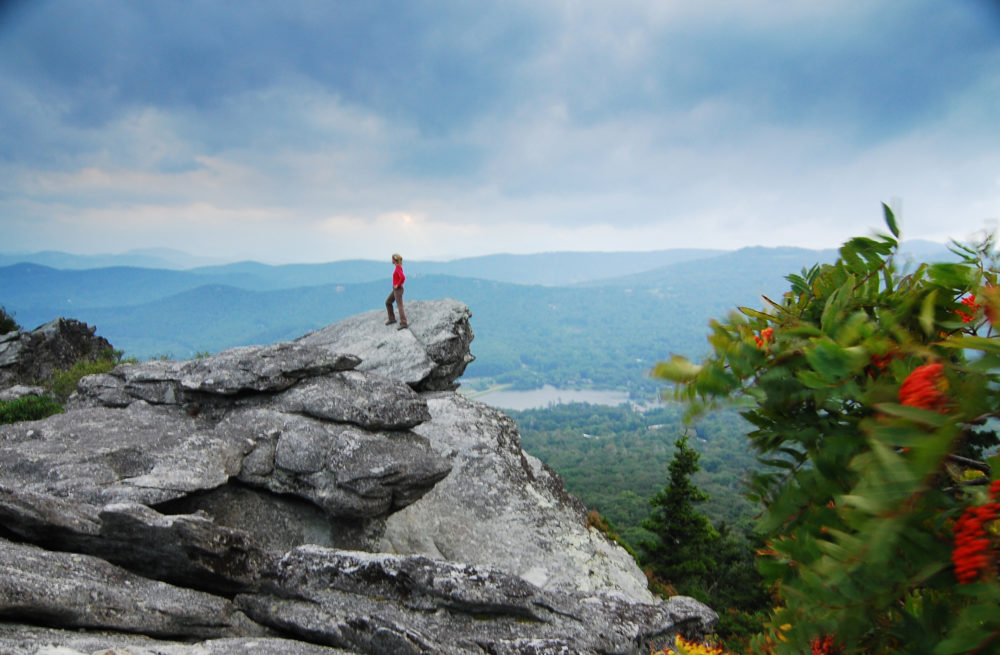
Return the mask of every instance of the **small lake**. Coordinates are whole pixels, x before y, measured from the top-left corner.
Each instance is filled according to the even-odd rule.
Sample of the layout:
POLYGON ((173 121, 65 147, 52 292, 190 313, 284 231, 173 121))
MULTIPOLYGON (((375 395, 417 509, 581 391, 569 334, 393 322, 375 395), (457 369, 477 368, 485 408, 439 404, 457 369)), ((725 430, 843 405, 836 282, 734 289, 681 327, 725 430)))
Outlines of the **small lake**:
POLYGON ((577 402, 615 406, 629 402, 628 393, 623 391, 558 389, 548 384, 539 389, 521 391, 501 390, 469 393, 468 397, 501 409, 520 410, 544 408, 550 405, 577 402))

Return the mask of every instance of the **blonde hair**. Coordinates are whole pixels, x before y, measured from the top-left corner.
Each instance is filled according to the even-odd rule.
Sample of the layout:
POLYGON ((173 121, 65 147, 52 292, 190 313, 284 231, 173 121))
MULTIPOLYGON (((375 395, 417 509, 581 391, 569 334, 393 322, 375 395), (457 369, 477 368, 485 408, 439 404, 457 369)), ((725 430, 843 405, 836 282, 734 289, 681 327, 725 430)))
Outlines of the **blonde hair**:
POLYGON ((401 255, 395 252, 392 256, 392 261, 401 263, 403 259, 401 255))

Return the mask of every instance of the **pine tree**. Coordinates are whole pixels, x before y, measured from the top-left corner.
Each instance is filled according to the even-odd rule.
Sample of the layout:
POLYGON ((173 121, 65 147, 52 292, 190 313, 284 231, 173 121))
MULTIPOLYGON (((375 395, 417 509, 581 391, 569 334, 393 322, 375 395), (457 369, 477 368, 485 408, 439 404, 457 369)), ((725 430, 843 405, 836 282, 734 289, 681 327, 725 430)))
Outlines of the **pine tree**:
POLYGON ((707 500, 709 496, 692 483, 691 476, 699 470, 699 453, 688 445, 688 439, 685 434, 675 443, 675 453, 669 465, 669 480, 667 486, 650 500, 651 513, 641 525, 655 536, 641 545, 644 564, 655 577, 668 583, 682 593, 691 593, 695 589, 702 589, 706 576, 718 567, 713 555, 719 535, 705 515, 696 510, 696 504, 707 500))
POLYGON ((769 596, 754 565, 754 555, 749 543, 736 537, 724 523, 715 529, 706 516, 696 509, 696 505, 708 499, 708 495, 698 488, 690 478, 700 470, 698 452, 689 446, 687 437, 683 436, 675 443, 675 453, 668 467, 669 475, 668 485, 649 501, 653 510, 641 526, 656 536, 641 544, 642 564, 654 578, 653 588, 660 593, 676 593, 693 596, 719 611, 720 619, 715 631, 734 652, 743 652, 744 640, 760 626, 762 611, 766 610, 769 596), (668 587, 657 590, 657 582, 668 583, 668 587))

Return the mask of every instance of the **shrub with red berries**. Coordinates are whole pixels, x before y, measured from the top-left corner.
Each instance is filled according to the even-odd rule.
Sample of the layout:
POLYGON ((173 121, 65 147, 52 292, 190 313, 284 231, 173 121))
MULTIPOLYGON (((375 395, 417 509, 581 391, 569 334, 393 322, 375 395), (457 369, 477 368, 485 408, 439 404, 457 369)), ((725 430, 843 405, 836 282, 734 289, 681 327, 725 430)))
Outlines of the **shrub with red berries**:
POLYGON ((740 399, 752 430, 746 435, 763 468, 750 481, 748 493, 762 504, 757 529, 768 548, 760 550, 757 564, 771 584, 776 607, 751 644, 755 653, 798 654, 927 652, 942 655, 1000 653, 1000 459, 996 457, 1000 406, 1000 299, 992 239, 962 248, 963 261, 897 269, 898 231, 893 213, 885 209, 890 234, 852 239, 843 245, 838 261, 788 275, 789 291, 762 310, 745 309, 711 325, 713 354, 699 365, 676 356, 656 367, 656 374, 675 382, 676 395, 690 403, 693 413, 731 398, 740 399))

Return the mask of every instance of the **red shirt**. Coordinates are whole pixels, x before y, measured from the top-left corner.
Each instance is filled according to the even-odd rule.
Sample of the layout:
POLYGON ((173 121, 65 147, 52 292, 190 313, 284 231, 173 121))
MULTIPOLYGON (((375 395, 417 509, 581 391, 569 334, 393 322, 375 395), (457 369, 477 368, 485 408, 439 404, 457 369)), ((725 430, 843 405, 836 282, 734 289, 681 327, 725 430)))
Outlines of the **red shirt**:
POLYGON ((403 271, 402 266, 398 265, 395 268, 392 279, 392 283, 394 288, 403 286, 405 280, 405 276, 403 271))

